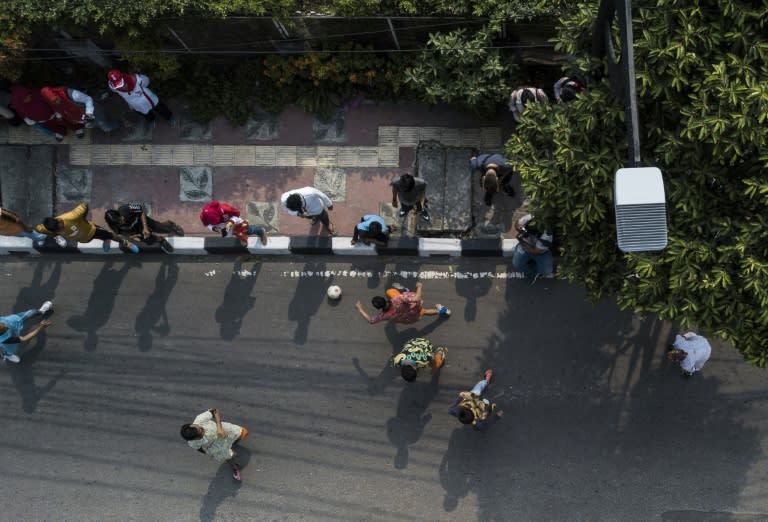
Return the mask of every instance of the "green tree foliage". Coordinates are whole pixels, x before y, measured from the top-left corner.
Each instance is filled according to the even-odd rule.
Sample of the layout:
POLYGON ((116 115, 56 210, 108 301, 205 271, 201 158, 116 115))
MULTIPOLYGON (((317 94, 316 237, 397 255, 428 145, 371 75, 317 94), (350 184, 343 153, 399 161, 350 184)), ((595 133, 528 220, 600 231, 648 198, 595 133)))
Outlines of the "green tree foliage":
MULTIPOLYGON (((572 281, 582 283, 594 299, 613 294, 621 306, 643 313, 653 313, 723 338, 740 350, 748 362, 763 368, 768 361, 768 121, 768 3, 730 0, 658 0, 654 5, 634 10, 635 51, 643 165, 656 165, 664 172, 669 224, 669 246, 660 253, 623 254, 617 249, 613 200, 613 173, 624 164, 628 149, 623 108, 611 95, 606 81, 593 80, 589 91, 570 104, 531 107, 507 145, 507 153, 515 159, 540 216, 554 226, 563 246, 559 271, 572 281)), ((603 67, 589 58, 589 45, 596 13, 594 2, 561 19, 557 48, 575 57, 572 73, 588 79, 603 67)))

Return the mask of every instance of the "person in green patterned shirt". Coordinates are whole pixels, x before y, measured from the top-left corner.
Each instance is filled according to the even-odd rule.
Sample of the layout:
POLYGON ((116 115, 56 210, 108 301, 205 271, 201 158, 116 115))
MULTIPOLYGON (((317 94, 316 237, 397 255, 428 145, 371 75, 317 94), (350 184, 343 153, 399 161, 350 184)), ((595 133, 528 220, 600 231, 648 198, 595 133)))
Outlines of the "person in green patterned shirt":
POLYGON ((405 343, 401 351, 391 358, 391 365, 396 368, 400 368, 401 375, 405 381, 411 382, 415 380, 417 376, 419 368, 431 367, 433 373, 437 371, 443 366, 447 352, 447 348, 443 347, 435 348, 432 342, 424 338, 414 338, 405 343))
POLYGON ((197 416, 191 424, 184 424, 181 428, 181 437, 188 441, 189 446, 205 454, 219 462, 226 462, 233 468, 233 479, 241 481, 240 469, 235 460, 236 454, 232 448, 234 444, 246 438, 248 434, 248 429, 237 425, 221 421, 220 413, 215 408, 206 411, 197 416))

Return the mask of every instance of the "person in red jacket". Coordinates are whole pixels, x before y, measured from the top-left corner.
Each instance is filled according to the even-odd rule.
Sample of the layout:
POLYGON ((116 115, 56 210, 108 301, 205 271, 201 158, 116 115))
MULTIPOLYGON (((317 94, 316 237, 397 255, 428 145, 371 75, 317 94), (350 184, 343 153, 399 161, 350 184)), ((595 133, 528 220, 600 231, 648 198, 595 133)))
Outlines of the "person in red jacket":
MULTIPOLYGON (((78 103, 73 99, 74 93, 79 91, 62 86, 58 86, 54 87, 46 86, 39 91, 46 102, 68 128, 74 131, 77 138, 82 138, 84 135, 84 130, 86 119, 86 115, 85 106, 78 103)), ((93 118, 92 111, 88 120, 93 118)))
POLYGON ((245 247, 247 244, 247 237, 251 235, 256 235, 260 238, 263 245, 267 244, 267 235, 264 228, 254 225, 250 225, 247 221, 240 217, 240 210, 225 203, 214 200, 206 204, 202 209, 199 216, 202 223, 211 231, 221 233, 222 237, 237 237, 245 247))
POLYGON ((27 124, 34 127, 41 132, 47 135, 55 138, 59 142, 63 141, 64 137, 67 133, 67 127, 56 115, 39 91, 16 85, 11 87, 11 106, 24 120, 27 124))

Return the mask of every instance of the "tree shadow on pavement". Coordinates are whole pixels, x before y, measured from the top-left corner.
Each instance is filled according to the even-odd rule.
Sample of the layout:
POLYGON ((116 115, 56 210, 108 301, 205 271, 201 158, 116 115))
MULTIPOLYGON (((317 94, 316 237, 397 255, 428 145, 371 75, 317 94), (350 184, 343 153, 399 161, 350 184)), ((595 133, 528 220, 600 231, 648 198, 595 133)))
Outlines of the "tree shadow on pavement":
POLYGON ((93 281, 93 288, 86 308, 82 315, 73 315, 67 320, 67 324, 73 329, 87 334, 84 344, 85 351, 96 351, 98 344, 98 330, 109 322, 120 287, 130 268, 137 268, 141 266, 141 261, 128 258, 129 260, 123 261, 119 271, 112 268, 115 262, 111 258, 105 261, 99 273, 93 281))
POLYGON ((134 327, 138 337, 138 349, 143 352, 149 351, 153 345, 153 331, 163 337, 168 335, 171 330, 168 320, 166 308, 168 300, 177 282, 179 269, 176 261, 164 257, 160 265, 152 293, 148 297, 146 303, 136 318, 134 327))
POLYGON ((237 462, 241 469, 242 481, 235 481, 232 477, 232 469, 229 464, 223 463, 217 471, 216 475, 211 481, 207 492, 203 498, 199 513, 200 521, 205 522, 211 521, 216 519, 216 512, 220 505, 229 498, 235 498, 239 493, 242 486, 248 479, 245 469, 250 461, 251 456, 251 452, 247 447, 239 445, 234 447, 237 454, 236 458, 237 462))
MULTIPOLYGON (((427 409, 438 393, 440 372, 435 372, 428 382, 424 381, 425 376, 421 375, 413 383, 403 382, 403 387, 397 407, 396 416, 391 418, 387 421, 387 434, 390 441, 397 449, 394 459, 394 468, 399 469, 407 468, 409 457, 409 446, 416 443, 422 436, 425 426, 431 420, 432 414, 427 409)), ((426 373, 425 369, 419 373, 426 373)))
POLYGON ((245 275, 241 273, 243 269, 243 263, 239 261, 233 266, 231 278, 226 287, 222 303, 215 312, 215 319, 220 325, 220 337, 225 340, 233 340, 240 332, 243 320, 248 312, 255 306, 256 298, 251 295, 261 269, 261 263, 255 263, 251 270, 245 275))
MULTIPOLYGON (((288 315, 289 320, 297 322, 294 338, 294 342, 298 345, 303 345, 307 342, 308 331, 312 316, 316 314, 321 304, 325 301, 328 282, 328 278, 322 277, 306 276, 308 277, 299 277, 294 296, 289 304, 288 315)), ((326 270, 326 265, 324 261, 310 261, 305 263, 302 272, 317 274, 326 270)))

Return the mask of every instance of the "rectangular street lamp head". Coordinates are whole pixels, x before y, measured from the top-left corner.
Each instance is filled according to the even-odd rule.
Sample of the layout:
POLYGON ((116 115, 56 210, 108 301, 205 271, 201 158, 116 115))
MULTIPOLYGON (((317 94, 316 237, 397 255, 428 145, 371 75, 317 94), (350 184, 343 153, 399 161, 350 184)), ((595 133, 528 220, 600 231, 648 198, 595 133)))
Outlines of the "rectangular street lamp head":
POLYGON ((654 167, 643 167, 641 168, 622 168, 617 171, 615 177, 615 206, 617 237, 618 247, 624 252, 659 251, 667 246, 667 221, 664 185, 661 171, 654 167))

